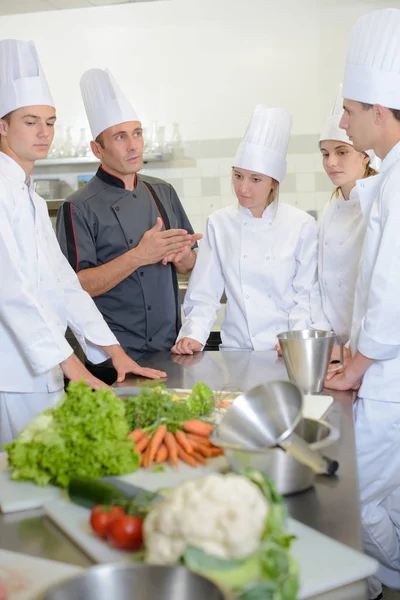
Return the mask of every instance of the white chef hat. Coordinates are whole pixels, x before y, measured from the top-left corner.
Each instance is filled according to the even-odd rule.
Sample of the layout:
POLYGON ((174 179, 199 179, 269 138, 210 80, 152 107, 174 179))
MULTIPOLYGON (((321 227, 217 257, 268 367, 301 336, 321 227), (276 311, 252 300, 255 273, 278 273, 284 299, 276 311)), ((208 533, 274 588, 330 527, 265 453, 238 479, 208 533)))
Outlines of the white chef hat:
POLYGON ((54 107, 54 103, 33 42, 29 42, 13 39, 0 40, 0 118, 15 110, 27 106, 41 105, 54 107))
POLYGON ((269 176, 280 182, 285 178, 287 166, 286 157, 292 122, 292 118, 289 112, 283 108, 268 108, 260 103, 255 109, 243 139, 238 148, 234 161, 234 166, 253 171, 269 176))
POLYGON ((344 97, 355 101, 372 104, 380 104, 385 107, 400 110, 400 9, 385 9, 372 12, 361 17, 351 29, 347 56, 343 90, 344 97))
POLYGON ((348 137, 345 131, 339 127, 340 120, 343 114, 343 107, 342 84, 339 84, 334 102, 329 116, 325 123, 318 142, 329 140, 339 141, 350 145, 354 145, 348 137))
POLYGON ((118 124, 130 121, 139 121, 137 114, 109 70, 95 69, 90 69, 83 74, 80 81, 80 87, 85 109, 91 130, 93 139, 96 139, 98 135, 108 128, 118 124))

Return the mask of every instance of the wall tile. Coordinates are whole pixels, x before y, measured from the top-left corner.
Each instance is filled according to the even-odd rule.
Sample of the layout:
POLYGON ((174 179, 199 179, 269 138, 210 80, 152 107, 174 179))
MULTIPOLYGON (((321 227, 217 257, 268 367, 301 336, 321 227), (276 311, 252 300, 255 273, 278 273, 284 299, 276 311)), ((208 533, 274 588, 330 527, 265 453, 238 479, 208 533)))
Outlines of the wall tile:
POLYGON ((335 188, 334 187, 331 181, 325 172, 317 172, 319 173, 315 173, 315 188, 317 192, 322 191, 327 191, 327 192, 331 191, 335 188))
POLYGON ((202 202, 203 216, 207 217, 208 216, 220 208, 221 208, 221 198, 218 196, 210 196, 208 197, 204 197, 202 198, 202 202))
POLYGON ((220 180, 220 194, 223 196, 233 196, 235 195, 233 189, 232 181, 231 177, 221 177, 220 180))
POLYGON ((232 196, 234 195, 230 196, 222 196, 221 199, 221 207, 233 206, 237 206, 238 202, 236 196, 232 196))
POLYGON ((200 158, 202 159, 197 159, 196 164, 197 167, 200 171, 201 176, 210 177, 215 177, 219 176, 220 172, 219 163, 219 158, 200 158))
POLYGON ((220 183, 220 177, 202 177, 201 180, 202 192, 202 196, 220 196, 221 192, 220 183))
POLYGON ((287 157, 287 173, 292 173, 296 172, 296 155, 294 154, 288 154, 287 157))
POLYGON ((181 178, 172 178, 172 177, 167 180, 173 187, 178 195, 179 198, 182 198, 184 194, 183 185, 183 179, 181 178))
POLYGON ((297 196, 297 207, 303 210, 307 211, 316 209, 315 194, 316 193, 298 193, 297 196))
POLYGON ((295 192, 297 188, 296 183, 296 174, 294 173, 287 173, 286 177, 280 185, 280 191, 284 193, 295 192))
POLYGON ((196 196, 201 196, 202 193, 201 188, 201 180, 198 176, 198 178, 192 178, 184 179, 183 182, 184 197, 186 198, 196 196))
POLYGON ((316 188, 315 179, 315 173, 298 173, 295 175, 296 179, 296 190, 299 192, 314 192, 316 188))
POLYGON ((316 148, 318 148, 318 134, 310 134, 308 135, 295 135, 291 136, 289 143, 289 148, 288 152, 291 154, 303 154, 314 153, 316 148))
POLYGON ((200 196, 196 197, 185 197, 181 200, 185 210, 188 215, 199 216, 203 215, 202 199, 200 196))
POLYGON ((297 194, 295 193, 286 193, 280 192, 279 195, 279 201, 288 204, 292 205, 297 206, 297 194))
POLYGON ((314 172, 314 159, 312 154, 296 154, 292 156, 294 156, 295 160, 295 168, 297 173, 310 173, 314 172))

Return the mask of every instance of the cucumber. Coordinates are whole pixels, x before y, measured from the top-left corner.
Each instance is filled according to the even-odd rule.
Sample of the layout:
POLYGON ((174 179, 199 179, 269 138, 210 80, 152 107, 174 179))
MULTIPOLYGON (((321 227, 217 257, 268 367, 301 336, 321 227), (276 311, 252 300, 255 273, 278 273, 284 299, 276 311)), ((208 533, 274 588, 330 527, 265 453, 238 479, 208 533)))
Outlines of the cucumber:
POLYGON ((129 501, 129 497, 124 492, 112 485, 103 481, 84 477, 73 477, 68 486, 67 491, 71 501, 86 508, 91 508, 97 505, 115 505, 126 506, 129 501))

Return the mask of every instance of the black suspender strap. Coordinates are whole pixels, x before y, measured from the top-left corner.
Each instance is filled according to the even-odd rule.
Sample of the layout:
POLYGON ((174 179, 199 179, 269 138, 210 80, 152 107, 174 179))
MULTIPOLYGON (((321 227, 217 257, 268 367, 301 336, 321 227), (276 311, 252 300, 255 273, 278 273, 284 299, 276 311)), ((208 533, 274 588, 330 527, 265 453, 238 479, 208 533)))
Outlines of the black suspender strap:
MULTIPOLYGON (((146 188, 147 188, 155 203, 158 211, 164 223, 165 229, 167 230, 171 229, 170 221, 167 213, 161 201, 157 195, 153 187, 147 182, 144 182, 141 178, 140 182, 141 181, 146 188)), ((178 336, 181 325, 180 300, 178 280, 176 271, 175 266, 171 263, 171 272, 172 276, 174 293, 175 297, 176 311, 176 332, 178 336)))

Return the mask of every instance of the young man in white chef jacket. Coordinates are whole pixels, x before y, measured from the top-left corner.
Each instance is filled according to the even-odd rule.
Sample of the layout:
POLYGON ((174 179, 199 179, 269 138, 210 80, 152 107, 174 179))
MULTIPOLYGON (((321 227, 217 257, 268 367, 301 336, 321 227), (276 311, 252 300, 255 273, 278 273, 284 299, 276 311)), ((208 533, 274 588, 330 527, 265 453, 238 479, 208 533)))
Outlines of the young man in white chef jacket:
POLYGON ((71 327, 86 354, 96 363, 111 357, 121 381, 127 371, 154 378, 166 375, 151 369, 142 369, 125 354, 87 293, 83 291, 75 274, 62 254, 52 228, 45 201, 35 193, 30 176, 35 160, 46 157, 53 138, 56 115, 52 98, 33 43, 16 40, 1 40, 0 45, 0 129, 1 141, 0 166, 0 445, 10 442, 37 413, 53 405, 61 398, 63 391, 63 375, 74 381, 84 379, 86 383, 96 389, 105 385, 86 370, 65 339, 67 324, 71 327))
POLYGON ((369 585, 370 598, 380 598, 382 582, 391 587, 400 588, 400 280, 400 27, 400 10, 388 9, 370 13, 359 19, 351 31, 343 90, 345 112, 341 124, 357 149, 362 150, 372 148, 382 160, 379 175, 358 182, 357 186, 363 211, 368 221, 356 288, 351 338, 353 359, 345 369, 326 383, 333 389, 359 389, 354 412, 363 531, 365 551, 380 561, 379 581, 374 578, 369 585))

